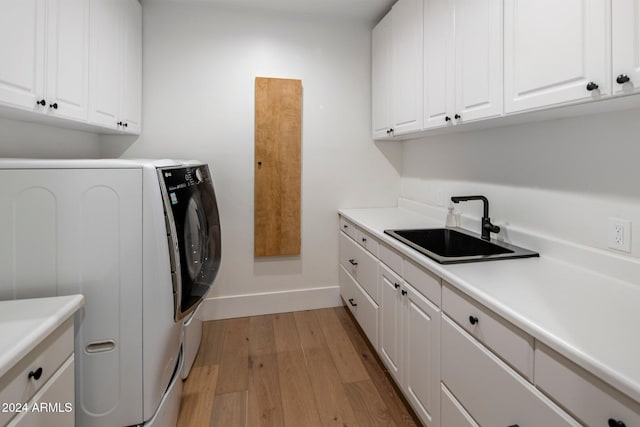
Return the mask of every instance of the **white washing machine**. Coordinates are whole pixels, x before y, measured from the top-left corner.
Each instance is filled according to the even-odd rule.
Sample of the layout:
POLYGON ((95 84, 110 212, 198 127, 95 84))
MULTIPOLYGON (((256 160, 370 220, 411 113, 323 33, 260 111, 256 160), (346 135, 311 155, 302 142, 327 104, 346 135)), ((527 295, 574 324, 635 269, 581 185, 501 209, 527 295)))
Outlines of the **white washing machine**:
POLYGON ((198 306, 212 285, 220 265, 221 243, 219 218, 214 189, 208 167, 200 162, 117 160, 56 160, 0 159, 0 300, 83 293, 87 302, 77 319, 75 344, 76 364, 76 423, 80 426, 175 426, 180 403, 182 362, 181 342, 183 322, 198 306))

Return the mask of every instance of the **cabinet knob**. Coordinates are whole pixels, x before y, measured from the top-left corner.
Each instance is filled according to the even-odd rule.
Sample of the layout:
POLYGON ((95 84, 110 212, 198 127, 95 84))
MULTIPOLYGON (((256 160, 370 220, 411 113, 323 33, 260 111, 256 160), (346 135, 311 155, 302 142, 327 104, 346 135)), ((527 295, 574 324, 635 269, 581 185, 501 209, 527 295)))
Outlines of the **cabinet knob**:
POLYGON ((349 259, 349 261, 348 259, 349 263, 353 265, 353 266, 357 266, 359 264, 354 260, 356 259, 349 259))
POLYGON ((34 378, 35 380, 39 380, 43 372, 43 371, 42 367, 40 367, 34 371, 30 371, 28 375, 28 377, 29 379, 34 378))
POLYGON ((349 302, 351 306, 356 307, 357 305, 357 303, 355 303, 353 298, 349 298, 351 299, 348 299, 348 303, 349 302))
POLYGON ((514 425, 508 426, 511 427, 518 427, 520 426, 516 424, 514 425))
POLYGON ((402 291, 401 289, 401 293, 404 297, 404 295, 407 295, 407 291, 403 289, 402 291))
MULTIPOLYGON (((346 225, 343 225, 343 228, 346 229, 348 228, 348 225, 344 224, 346 225)), ((260 165, 260 162, 259 163, 260 165)))
POLYGON ((400 287, 400 284, 396 283, 394 283, 394 288, 396 289, 400 287))
POLYGON ((123 124, 122 120, 121 122, 120 120, 117 124, 118 126, 122 126, 123 124))
POLYGON ((624 74, 619 74, 621 75, 617 76, 616 81, 619 84, 623 84, 630 81, 630 79, 628 75, 624 74))
POLYGON ((623 421, 611 419, 608 419, 608 426, 611 427, 626 427, 626 425, 623 421))
POLYGON ((462 117, 458 114, 455 114, 454 117, 457 121, 459 119, 462 117))
POLYGON ((58 109, 58 105, 57 102, 53 102, 55 103, 49 105, 49 107, 54 109, 56 110, 58 109))
POLYGON ((447 116, 445 116, 445 121, 447 122, 451 121, 451 117, 447 116))
POLYGON ((586 87, 586 88, 588 91, 592 91, 598 89, 599 85, 594 82, 589 82, 586 87))
POLYGON ((469 322, 473 325, 477 324, 479 321, 479 319, 475 316, 469 316, 469 322))
POLYGON ((123 121, 123 125, 125 128, 128 127, 128 123, 124 122, 123 121))
POLYGON ((391 135, 394 131, 394 130, 392 127, 390 130, 389 128, 389 132, 391 135))
POLYGON ((46 104, 46 103, 45 99, 43 99, 39 101, 36 101, 36 105, 38 105, 45 106, 46 104))

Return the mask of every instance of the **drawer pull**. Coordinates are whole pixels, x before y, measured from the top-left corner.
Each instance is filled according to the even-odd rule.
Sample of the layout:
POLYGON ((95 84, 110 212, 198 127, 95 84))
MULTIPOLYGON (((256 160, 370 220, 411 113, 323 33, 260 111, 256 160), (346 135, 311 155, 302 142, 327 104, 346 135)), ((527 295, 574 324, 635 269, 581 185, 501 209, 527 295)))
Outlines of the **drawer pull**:
POLYGON ((518 427, 520 426, 516 424, 514 425, 508 426, 511 427, 518 427))
POLYGON ((608 426, 611 427, 626 427, 626 425, 623 421, 615 420, 611 418, 608 421, 608 426))
POLYGON ((394 283, 394 288, 396 289, 400 287, 400 284, 398 283, 394 283))
POLYGON ((469 316, 469 322, 473 325, 477 324, 479 321, 479 319, 475 316, 469 316))
POLYGON ((402 296, 407 295, 407 291, 403 289, 401 292, 401 294, 404 295, 402 296))
POLYGON ((348 225, 344 224, 346 225, 343 225, 343 228, 346 229, 348 228, 348 225))
POLYGON ((43 371, 42 367, 40 367, 34 371, 30 371, 28 375, 29 380, 30 379, 31 379, 33 376, 34 380, 39 380, 42 375, 43 371))
POLYGON ((353 259, 349 259, 349 263, 353 265, 353 266, 357 266, 359 264, 353 259))
POLYGON ((351 306, 356 307, 357 305, 357 303, 355 303, 353 298, 349 299, 348 300, 351 306))
POLYGON ((362 239, 363 244, 364 242, 365 244, 367 240, 364 236, 362 239))

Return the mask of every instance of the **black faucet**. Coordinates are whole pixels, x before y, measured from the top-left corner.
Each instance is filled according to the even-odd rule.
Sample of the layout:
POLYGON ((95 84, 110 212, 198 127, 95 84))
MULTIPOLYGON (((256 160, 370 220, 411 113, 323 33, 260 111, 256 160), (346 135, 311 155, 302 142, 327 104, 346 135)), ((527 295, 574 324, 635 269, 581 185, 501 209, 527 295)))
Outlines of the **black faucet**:
POLYGON ((487 198, 480 195, 475 196, 452 196, 450 200, 454 203, 458 203, 462 201, 479 200, 483 201, 483 213, 481 231, 481 239, 489 241, 490 239, 490 232, 497 233, 500 231, 500 227, 492 224, 489 217, 489 203, 487 198))

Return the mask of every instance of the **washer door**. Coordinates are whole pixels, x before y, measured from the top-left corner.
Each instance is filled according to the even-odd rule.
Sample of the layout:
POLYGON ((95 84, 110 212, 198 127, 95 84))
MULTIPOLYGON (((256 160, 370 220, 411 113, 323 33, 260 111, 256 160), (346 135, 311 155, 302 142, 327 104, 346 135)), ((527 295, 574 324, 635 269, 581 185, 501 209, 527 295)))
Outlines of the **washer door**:
POLYGON ((221 258, 221 239, 219 217, 215 194, 207 165, 194 167, 163 169, 161 173, 164 180, 165 208, 168 203, 167 218, 173 242, 173 250, 178 252, 173 257, 177 262, 172 266, 176 299, 176 320, 181 319, 196 308, 199 303, 205 296, 211 287, 219 269, 221 258))

